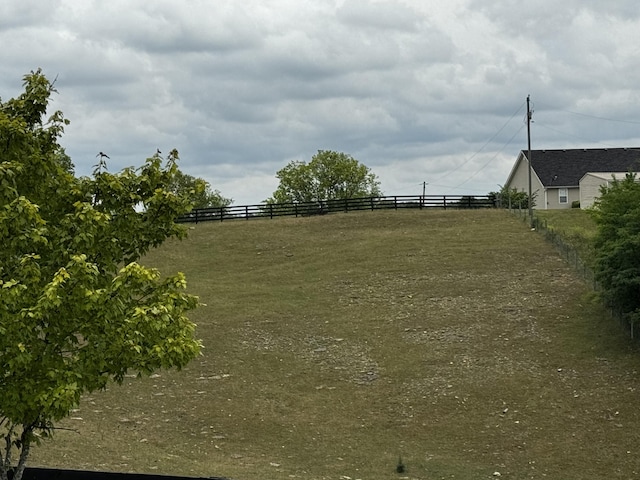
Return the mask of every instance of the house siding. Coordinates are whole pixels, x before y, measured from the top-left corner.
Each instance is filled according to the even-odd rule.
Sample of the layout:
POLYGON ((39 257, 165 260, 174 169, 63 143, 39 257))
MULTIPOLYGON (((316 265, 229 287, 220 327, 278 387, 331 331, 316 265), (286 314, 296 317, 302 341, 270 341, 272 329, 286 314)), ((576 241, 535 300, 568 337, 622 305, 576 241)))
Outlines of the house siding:
POLYGON ((580 200, 580 188, 562 187, 556 188, 547 188, 545 191, 545 197, 546 203, 545 207, 540 206, 540 208, 553 209, 562 209, 571 208, 572 202, 580 200), (560 188, 566 188, 568 191, 568 202, 561 205, 559 195, 560 188))
POLYGON ((601 189, 602 186, 609 186, 613 178, 620 180, 624 179, 627 174, 626 172, 621 172, 597 173, 589 172, 580 180, 581 204, 581 208, 587 208, 592 207, 596 199, 600 197, 601 189))
POLYGON ((581 195, 580 202, 581 208, 587 208, 591 207, 599 196, 601 186, 608 184, 608 181, 604 179, 599 175, 594 175, 590 173, 587 173, 580 182, 580 191, 581 195))
MULTIPOLYGON (((529 189, 528 183, 529 179, 528 162, 525 157, 520 156, 518 162, 506 187, 510 189, 515 189, 520 192, 524 192, 528 193, 529 189)), ((535 199, 535 203, 534 208, 544 208, 544 190, 542 184, 535 174, 535 172, 532 172, 531 188, 535 199)))

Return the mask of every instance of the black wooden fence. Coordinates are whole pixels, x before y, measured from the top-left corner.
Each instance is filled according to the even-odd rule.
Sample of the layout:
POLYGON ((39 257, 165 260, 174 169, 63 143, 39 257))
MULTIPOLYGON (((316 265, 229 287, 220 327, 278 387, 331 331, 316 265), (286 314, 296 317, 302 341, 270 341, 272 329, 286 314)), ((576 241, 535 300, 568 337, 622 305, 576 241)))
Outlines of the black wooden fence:
POLYGON ((219 221, 243 219, 247 220, 257 218, 272 218, 280 216, 305 216, 320 215, 330 213, 369 210, 394 209, 396 210, 409 208, 418 209, 434 208, 447 209, 495 208, 493 196, 445 195, 418 195, 416 196, 389 196, 357 198, 321 201, 306 203, 287 203, 218 207, 195 209, 189 213, 179 217, 176 221, 180 223, 197 223, 207 221, 219 221))

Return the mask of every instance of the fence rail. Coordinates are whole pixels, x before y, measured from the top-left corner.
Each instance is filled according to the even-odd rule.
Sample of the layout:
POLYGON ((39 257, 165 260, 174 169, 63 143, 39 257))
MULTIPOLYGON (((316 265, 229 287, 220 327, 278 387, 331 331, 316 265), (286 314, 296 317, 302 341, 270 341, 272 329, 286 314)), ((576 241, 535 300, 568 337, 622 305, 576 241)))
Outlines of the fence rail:
POLYGON ((280 216, 305 216, 320 215, 330 213, 356 211, 362 210, 401 209, 409 208, 420 209, 432 208, 447 209, 495 208, 493 197, 487 196, 452 195, 418 195, 416 196, 389 196, 357 198, 301 203, 259 204, 253 205, 218 207, 195 209, 188 213, 177 218, 177 223, 196 223, 208 221, 219 221, 262 218, 272 218, 280 216))

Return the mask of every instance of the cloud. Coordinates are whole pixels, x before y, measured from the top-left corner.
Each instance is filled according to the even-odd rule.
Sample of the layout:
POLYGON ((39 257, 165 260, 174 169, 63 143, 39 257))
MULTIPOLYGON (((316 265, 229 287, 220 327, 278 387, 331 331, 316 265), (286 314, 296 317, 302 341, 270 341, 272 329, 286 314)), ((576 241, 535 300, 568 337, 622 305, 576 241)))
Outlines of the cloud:
POLYGON ((346 0, 336 13, 337 19, 356 29, 366 28, 370 28, 377 32, 387 30, 402 32, 410 32, 416 29, 418 24, 417 12, 406 5, 390 2, 373 2, 370 0, 346 0))
POLYGON ((54 0, 45 3, 37 0, 25 0, 18 2, 9 1, 0 3, 0 31, 17 31, 23 28, 39 23, 42 19, 47 17, 51 9, 56 9, 60 4, 60 0, 54 0))
POLYGON ((528 4, 514 1, 452 0, 443 3, 412 0, 251 0, 191 1, 188 7, 170 0, 130 1, 63 0, 48 2, 6 0, 0 7, 0 84, 3 100, 19 93, 22 75, 39 66, 58 83, 53 105, 72 120, 62 141, 81 174, 89 173, 99 150, 110 154, 113 169, 141 163, 147 155, 177 147, 184 171, 204 178, 238 203, 253 203, 268 198, 275 188, 275 172, 293 159, 308 161, 318 149, 335 149, 352 155, 378 172, 385 192, 394 194, 428 181, 432 192, 487 192, 504 181, 519 150, 525 146, 524 101, 530 93, 535 109, 534 137, 536 148, 609 145, 630 146, 637 141, 638 65, 637 33, 640 21, 635 3, 625 0, 608 3, 572 0, 528 4))

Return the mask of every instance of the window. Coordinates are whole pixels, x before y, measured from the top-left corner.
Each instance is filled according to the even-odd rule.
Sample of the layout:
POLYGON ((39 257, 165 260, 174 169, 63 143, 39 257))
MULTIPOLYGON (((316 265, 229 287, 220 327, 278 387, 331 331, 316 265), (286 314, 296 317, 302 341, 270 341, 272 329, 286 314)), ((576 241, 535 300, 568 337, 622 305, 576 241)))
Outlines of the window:
POLYGON ((559 203, 562 204, 567 204, 568 202, 568 189, 566 188, 560 188, 559 191, 559 203))

